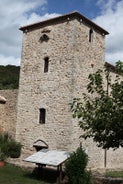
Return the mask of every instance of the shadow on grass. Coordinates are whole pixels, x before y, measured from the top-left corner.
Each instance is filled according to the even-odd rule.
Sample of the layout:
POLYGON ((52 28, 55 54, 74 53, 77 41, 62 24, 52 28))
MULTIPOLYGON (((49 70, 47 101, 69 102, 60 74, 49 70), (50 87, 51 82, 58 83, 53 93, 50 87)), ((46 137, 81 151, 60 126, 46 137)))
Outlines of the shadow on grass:
MULTIPOLYGON (((36 167, 33 171, 30 171, 30 169, 23 168, 23 169, 17 166, 10 164, 6 164, 5 166, 0 168, 0 184, 10 184, 8 183, 18 184, 22 183, 27 184, 56 184, 56 182, 58 178, 58 173, 56 169, 52 168, 45 167, 41 168, 36 167)), ((65 179, 65 175, 63 172, 63 176, 65 179)), ((66 184, 68 184, 65 182, 60 182, 66 184)))
MULTIPOLYGON (((42 182, 53 184, 51 183, 56 183, 58 178, 58 174, 57 170, 50 168, 45 168, 47 167, 40 168, 36 167, 31 173, 26 173, 25 176, 26 177, 34 179, 44 181, 42 182)), ((63 176, 64 178, 64 174, 63 172, 63 176)))

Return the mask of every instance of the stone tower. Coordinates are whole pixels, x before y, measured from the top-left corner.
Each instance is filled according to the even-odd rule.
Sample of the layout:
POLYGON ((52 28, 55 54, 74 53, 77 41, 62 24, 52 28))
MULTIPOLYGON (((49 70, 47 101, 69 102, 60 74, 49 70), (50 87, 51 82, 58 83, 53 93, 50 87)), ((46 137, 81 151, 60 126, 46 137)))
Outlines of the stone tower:
MULTIPOLYGON (((77 12, 68 14, 20 28, 23 32, 23 39, 22 54, 20 78, 20 83, 18 101, 17 126, 16 129, 16 137, 23 145, 23 154, 31 154, 33 151, 33 144, 36 140, 40 139, 48 145, 49 149, 74 150, 79 146, 80 142, 79 136, 81 135, 77 122, 72 118, 72 114, 70 110, 70 104, 74 97, 81 97, 82 93, 86 92, 87 78, 90 73, 97 70, 97 68, 102 68, 104 64, 105 44, 105 36, 109 33, 94 23, 84 16, 77 12)), ((86 147, 87 145, 87 151, 91 156, 96 148, 96 147, 92 146, 92 141, 84 143, 81 143, 86 147)), ((98 156, 102 156, 103 152, 98 150, 98 156)), ((97 159, 97 155, 95 155, 93 159, 97 159)))

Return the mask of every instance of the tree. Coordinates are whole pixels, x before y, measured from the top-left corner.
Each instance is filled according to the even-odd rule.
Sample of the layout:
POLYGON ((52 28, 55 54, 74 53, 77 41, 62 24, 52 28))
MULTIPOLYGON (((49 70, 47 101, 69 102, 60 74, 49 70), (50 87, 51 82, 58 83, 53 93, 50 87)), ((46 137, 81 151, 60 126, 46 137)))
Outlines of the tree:
POLYGON ((18 89, 19 85, 19 78, 20 68, 21 67, 12 65, 2 66, 1 64, 0 69, 0 90, 9 89, 18 89))
POLYGON ((114 81, 112 83, 112 78, 110 74, 110 70, 107 66, 104 71, 99 69, 96 73, 90 74, 88 78, 89 82, 87 86, 87 94, 83 94, 83 100, 76 98, 74 99, 72 104, 71 105, 71 109, 73 113, 73 118, 78 118, 80 127, 84 130, 84 134, 81 136, 85 138, 92 137, 93 139, 97 144, 97 146, 101 147, 105 149, 113 148, 114 149, 121 147, 119 146, 123 147, 123 82, 120 78, 121 74, 123 74, 123 63, 119 61, 116 63, 115 72, 116 76, 114 81))

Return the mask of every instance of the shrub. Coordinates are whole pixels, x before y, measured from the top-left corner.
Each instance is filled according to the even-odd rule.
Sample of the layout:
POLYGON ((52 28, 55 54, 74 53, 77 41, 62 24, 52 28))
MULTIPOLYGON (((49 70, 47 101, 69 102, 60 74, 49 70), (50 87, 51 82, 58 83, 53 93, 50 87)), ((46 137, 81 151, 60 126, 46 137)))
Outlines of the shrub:
POLYGON ((4 161, 5 159, 6 158, 9 156, 8 147, 10 139, 10 135, 9 137, 8 133, 0 133, 0 151, 2 156, 1 157, 3 158, 0 158, 2 161, 4 157, 4 161))
POLYGON ((89 184, 93 183, 91 181, 91 172, 86 170, 86 168, 88 161, 88 157, 84 150, 83 151, 82 147, 79 147, 76 151, 71 154, 69 158, 65 163, 65 170, 70 182, 70 184, 89 184))
POLYGON ((0 150, 0 161, 4 161, 6 158, 5 154, 1 151, 1 147, 0 150))
POLYGON ((11 140, 9 143, 9 149, 8 147, 9 155, 11 158, 19 158, 21 153, 21 149, 22 145, 18 142, 14 141, 16 140, 11 140))
POLYGON ((11 137, 8 133, 0 133, 0 154, 1 152, 0 156, 0 160, 1 160, 5 159, 4 160, 9 157, 13 158, 17 158, 19 157, 21 153, 21 149, 22 145, 11 137))

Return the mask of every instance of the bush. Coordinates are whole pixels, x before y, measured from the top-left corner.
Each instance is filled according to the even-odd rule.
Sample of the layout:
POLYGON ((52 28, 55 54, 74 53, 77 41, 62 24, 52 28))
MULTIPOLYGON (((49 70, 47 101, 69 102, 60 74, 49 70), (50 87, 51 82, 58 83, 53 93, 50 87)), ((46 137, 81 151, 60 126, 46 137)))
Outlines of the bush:
POLYGON ((0 159, 1 161, 4 157, 4 159, 8 157, 9 155, 8 148, 10 136, 9 137, 8 133, 0 133, 0 151, 3 158, 0 157, 0 159))
POLYGON ((91 181, 91 172, 86 170, 86 168, 88 161, 88 157, 84 150, 83 151, 82 147, 79 147, 76 151, 71 154, 69 158, 65 163, 65 170, 70 182, 70 184, 89 184, 93 183, 91 181))
POLYGON ((22 145, 15 140, 7 133, 0 133, 0 154, 1 152, 0 160, 3 160, 4 157, 4 160, 9 157, 13 158, 17 158, 19 157, 21 153, 21 149, 22 145))
POLYGON ((11 140, 9 143, 9 149, 8 147, 9 152, 9 156, 12 158, 19 158, 21 153, 21 149, 22 145, 18 142, 14 141, 16 140, 11 140))

